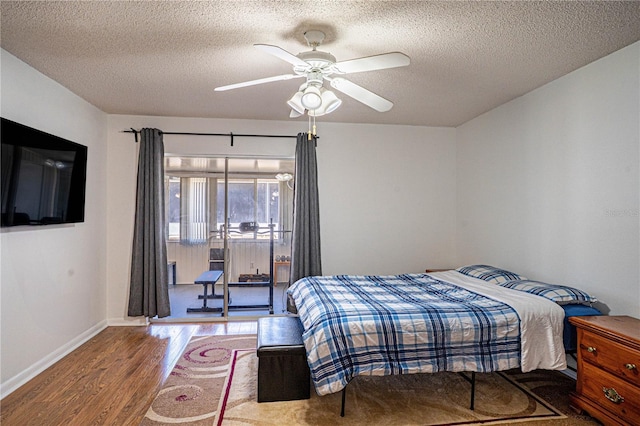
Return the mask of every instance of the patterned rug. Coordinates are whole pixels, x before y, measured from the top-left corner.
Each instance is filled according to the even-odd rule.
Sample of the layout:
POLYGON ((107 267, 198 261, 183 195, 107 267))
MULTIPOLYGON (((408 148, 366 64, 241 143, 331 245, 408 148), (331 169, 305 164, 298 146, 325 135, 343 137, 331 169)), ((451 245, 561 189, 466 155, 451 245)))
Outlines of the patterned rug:
POLYGON ((468 410, 470 385, 458 375, 450 374, 396 376, 383 378, 359 377, 349 385, 347 393, 346 417, 340 418, 340 393, 319 398, 312 389, 310 400, 265 403, 257 404, 256 396, 257 359, 255 355, 256 335, 251 335, 195 337, 191 340, 141 423, 142 426, 177 425, 199 426, 222 424, 227 425, 367 425, 431 425, 452 424, 469 425, 526 422, 527 426, 539 425, 590 426, 599 424, 587 416, 578 416, 568 408, 568 393, 575 388, 575 381, 557 372, 539 371, 528 373, 510 372, 506 374, 478 374, 474 412, 468 410))
POLYGON ((312 389, 310 400, 256 403, 257 358, 254 350, 239 350, 234 352, 229 374, 218 410, 217 425, 231 426, 240 425, 354 425, 484 425, 527 422, 527 425, 592 425, 599 424, 589 418, 572 415, 567 416, 550 404, 548 400, 568 401, 568 392, 575 387, 575 382, 558 372, 540 371, 524 374, 515 372, 511 374, 497 373, 476 375, 475 411, 469 410, 470 384, 458 374, 448 373, 378 377, 358 377, 347 387, 346 414, 344 418, 340 417, 341 393, 318 397, 312 389), (530 390, 534 388, 545 392, 549 398, 545 400, 530 390))
POLYGON ((178 425, 201 426, 209 426, 215 423, 216 410, 228 372, 234 349, 253 348, 251 352, 255 352, 256 335, 231 335, 229 336, 201 336, 192 338, 173 370, 141 422, 141 426, 178 425))

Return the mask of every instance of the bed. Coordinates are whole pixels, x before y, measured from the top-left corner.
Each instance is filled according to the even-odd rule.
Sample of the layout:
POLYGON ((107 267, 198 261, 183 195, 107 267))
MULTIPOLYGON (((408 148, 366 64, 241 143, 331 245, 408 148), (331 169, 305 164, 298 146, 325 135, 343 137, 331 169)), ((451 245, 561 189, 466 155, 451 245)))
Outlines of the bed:
MULTIPOLYGON (((296 308, 304 329, 303 337, 315 390, 320 396, 341 391, 357 375, 385 375, 441 372, 489 372, 519 368, 524 372, 539 369, 561 370, 566 368, 563 334, 565 312, 558 299, 583 297, 582 292, 566 295, 576 289, 531 281, 511 272, 484 265, 472 265, 455 270, 426 274, 405 274, 389 276, 332 276, 303 278, 290 287, 288 294, 296 308)), ((594 299, 586 295, 580 303, 593 303, 594 299)))

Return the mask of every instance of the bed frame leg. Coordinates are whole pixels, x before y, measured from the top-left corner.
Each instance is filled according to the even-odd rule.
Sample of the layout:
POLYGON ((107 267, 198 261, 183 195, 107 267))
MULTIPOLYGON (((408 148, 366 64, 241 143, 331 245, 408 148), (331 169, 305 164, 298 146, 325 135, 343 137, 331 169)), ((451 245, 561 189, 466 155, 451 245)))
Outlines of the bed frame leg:
POLYGON ((458 372, 459 375, 464 379, 471 384, 470 403, 470 410, 474 410, 475 391, 476 377, 476 373, 472 371, 471 374, 471 378, 468 377, 465 373, 466 372, 458 372))
POLYGON ((342 398, 341 411, 340 416, 343 417, 344 417, 345 413, 345 409, 346 391, 346 385, 342 390, 342 398))
POLYGON ((475 389, 475 372, 472 372, 471 385, 471 389, 470 406, 470 410, 474 410, 475 389))

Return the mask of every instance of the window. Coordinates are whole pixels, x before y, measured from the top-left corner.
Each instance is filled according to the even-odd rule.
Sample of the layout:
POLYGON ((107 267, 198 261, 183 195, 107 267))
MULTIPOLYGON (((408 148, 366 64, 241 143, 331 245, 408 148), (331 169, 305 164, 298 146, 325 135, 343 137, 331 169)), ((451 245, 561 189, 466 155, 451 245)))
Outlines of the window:
POLYGON ((169 240, 176 240, 180 238, 180 178, 176 177, 165 177, 165 189, 167 209, 168 237, 169 240))
MULTIPOLYGON (((280 229, 280 199, 279 182, 275 179, 230 179, 228 184, 229 224, 231 238, 252 239, 269 239, 269 230, 268 226, 273 220, 275 232, 280 229), (260 227, 257 232, 241 233, 239 229, 242 222, 256 222, 260 227)), ((216 220, 219 230, 224 223, 224 194, 225 184, 224 180, 218 180, 217 185, 216 214, 216 220)), ((278 238, 278 233, 273 237, 278 238)))
MULTIPOLYGON (((224 179, 201 177, 181 177, 169 176, 165 179, 168 231, 168 239, 186 244, 202 244, 207 242, 208 238, 217 239, 223 238, 224 217, 225 183, 224 179)), ((229 236, 235 239, 261 240, 270 238, 269 223, 273 221, 275 231, 281 230, 281 211, 283 207, 280 186, 287 186, 274 179, 260 178, 229 179, 228 189, 229 236), (240 232, 241 222, 255 222, 260 226, 256 232, 240 232)), ((281 233, 276 232, 274 238, 281 238, 281 233)))

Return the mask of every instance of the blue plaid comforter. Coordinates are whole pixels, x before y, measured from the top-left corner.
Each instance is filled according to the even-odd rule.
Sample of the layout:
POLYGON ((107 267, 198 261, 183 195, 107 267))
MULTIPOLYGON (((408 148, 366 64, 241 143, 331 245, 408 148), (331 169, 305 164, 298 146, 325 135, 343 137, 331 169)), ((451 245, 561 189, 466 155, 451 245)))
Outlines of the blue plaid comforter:
POLYGON ((312 377, 317 393, 323 395, 340 391, 356 375, 382 375, 460 371, 490 372, 514 368, 520 366, 520 320, 514 309, 504 303, 423 274, 406 274, 393 276, 353 276, 309 277, 297 281, 288 291, 296 306, 305 330, 303 336, 312 377))

